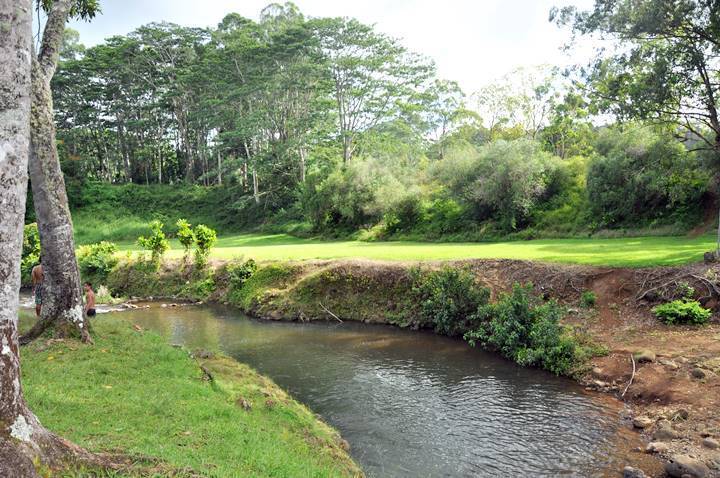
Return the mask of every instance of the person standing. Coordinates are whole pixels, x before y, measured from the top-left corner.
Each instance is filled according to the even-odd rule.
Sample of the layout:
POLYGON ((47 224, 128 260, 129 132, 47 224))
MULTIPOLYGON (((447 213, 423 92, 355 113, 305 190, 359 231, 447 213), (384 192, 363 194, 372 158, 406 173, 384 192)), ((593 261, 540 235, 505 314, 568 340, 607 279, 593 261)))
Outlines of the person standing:
POLYGON ((84 288, 86 297, 85 304, 85 312, 86 316, 91 317, 96 316, 95 303, 95 295, 92 286, 91 282, 84 282, 84 288))
POLYGON ((35 304, 35 308, 36 314, 39 318, 41 314, 43 288, 44 274, 42 264, 42 256, 41 256, 38 264, 34 266, 31 272, 31 279, 33 287, 33 293, 35 304))

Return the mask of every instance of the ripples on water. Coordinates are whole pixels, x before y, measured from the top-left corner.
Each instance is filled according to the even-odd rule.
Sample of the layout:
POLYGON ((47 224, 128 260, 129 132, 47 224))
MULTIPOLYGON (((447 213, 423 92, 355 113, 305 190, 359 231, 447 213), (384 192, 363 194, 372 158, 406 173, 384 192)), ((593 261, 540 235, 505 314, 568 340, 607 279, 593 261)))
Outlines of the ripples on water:
POLYGON ((157 308, 124 312, 122 317, 167 335, 171 341, 193 347, 219 348, 239 360, 248 363, 277 382, 339 430, 370 477, 563 476, 603 476, 609 468, 618 469, 609 457, 619 438, 617 413, 588 398, 575 383, 539 371, 526 369, 469 347, 463 342, 428 334, 360 324, 296 324, 253 321, 225 308, 185 307, 181 308, 157 308))

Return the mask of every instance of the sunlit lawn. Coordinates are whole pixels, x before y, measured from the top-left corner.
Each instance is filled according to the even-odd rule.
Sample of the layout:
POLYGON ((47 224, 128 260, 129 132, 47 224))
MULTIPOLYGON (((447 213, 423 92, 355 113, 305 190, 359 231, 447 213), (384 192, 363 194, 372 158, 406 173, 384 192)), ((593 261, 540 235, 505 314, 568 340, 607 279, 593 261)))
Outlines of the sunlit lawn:
MULTIPOLYGON (((394 242, 328 241, 298 238, 287 235, 240 234, 220 238, 211 256, 217 259, 228 259, 242 257, 263 260, 359 258, 386 260, 435 260, 504 258, 597 265, 637 267, 655 265, 677 265, 701 260, 704 252, 715 248, 715 238, 709 235, 692 238, 688 237, 644 237, 609 239, 560 239, 483 243, 429 243, 400 241, 394 242)), ((173 240, 169 258, 182 256, 181 246, 173 240)), ((120 245, 121 250, 138 250, 136 245, 128 243, 120 245)))

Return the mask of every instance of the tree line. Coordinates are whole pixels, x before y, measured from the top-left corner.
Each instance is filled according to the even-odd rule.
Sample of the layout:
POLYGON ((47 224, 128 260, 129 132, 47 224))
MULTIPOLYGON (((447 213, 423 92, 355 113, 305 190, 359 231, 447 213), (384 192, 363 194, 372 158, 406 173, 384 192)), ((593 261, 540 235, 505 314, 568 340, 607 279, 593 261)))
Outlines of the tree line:
POLYGON ((519 69, 467 96, 455 82, 440 79, 431 60, 404 49, 401 42, 351 18, 308 18, 292 3, 268 5, 256 21, 232 13, 213 28, 193 28, 165 23, 149 24, 86 50, 72 30, 66 31, 59 66, 52 83, 61 159, 67 176, 113 183, 192 184, 224 187, 233 192, 226 205, 242 221, 302 221, 314 230, 355 230, 380 225, 384 236, 402 232, 436 236, 480 230, 490 220, 492 233, 505 234, 533 227, 565 235, 630 224, 675 223, 685 227, 701 217, 703 205, 712 201, 719 143, 714 123, 717 86, 717 12, 702 2, 685 0, 652 8, 625 8, 599 0, 592 11, 553 10, 550 19, 581 34, 602 34, 625 46, 616 52, 600 51, 591 64, 565 73, 550 66, 519 69))

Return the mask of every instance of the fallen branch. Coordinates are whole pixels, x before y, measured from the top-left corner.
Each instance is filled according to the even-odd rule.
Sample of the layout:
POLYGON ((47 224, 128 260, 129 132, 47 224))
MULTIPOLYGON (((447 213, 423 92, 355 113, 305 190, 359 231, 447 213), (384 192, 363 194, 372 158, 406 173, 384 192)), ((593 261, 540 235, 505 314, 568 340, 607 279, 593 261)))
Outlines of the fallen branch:
POLYGON ((336 315, 328 309, 321 303, 319 302, 320 307, 331 316, 341 323, 343 323, 343 321, 336 315))
POLYGON ((636 368, 634 358, 632 354, 630 354, 631 359, 633 368, 631 377, 629 382, 625 388, 621 396, 622 399, 625 395, 627 391, 633 382, 634 377, 636 372, 636 368))

